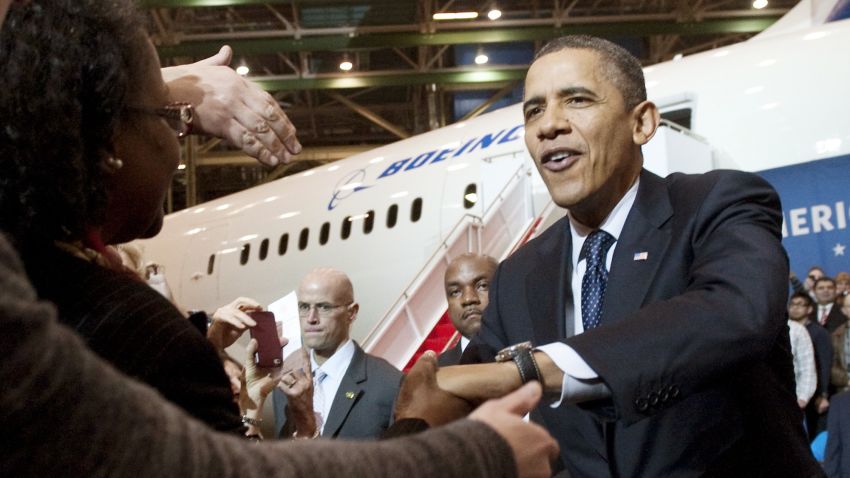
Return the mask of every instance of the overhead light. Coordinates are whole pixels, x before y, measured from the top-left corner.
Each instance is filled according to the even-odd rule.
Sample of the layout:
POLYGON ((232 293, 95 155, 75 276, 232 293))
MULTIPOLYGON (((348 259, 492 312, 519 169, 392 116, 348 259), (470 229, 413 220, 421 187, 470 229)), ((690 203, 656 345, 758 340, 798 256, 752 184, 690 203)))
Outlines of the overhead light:
POLYGON ((489 58, 484 52, 482 48, 479 48, 476 55, 474 59, 474 62, 478 65, 482 65, 488 63, 489 59, 489 58))
POLYGON ((184 170, 186 168, 186 164, 179 164, 177 168, 179 170, 184 170))
POLYGON ((474 193, 469 193, 464 196, 464 199, 468 202, 473 204, 477 203, 478 199, 478 198, 477 194, 473 192, 474 193))
POLYGON ((347 59, 344 59, 339 65, 339 69, 343 71, 350 71, 353 67, 353 66, 352 62, 347 59))
POLYGON ((495 20, 499 19, 502 15, 502 12, 499 10, 494 8, 489 11, 487 15, 490 20, 495 20))
POLYGON ((432 19, 436 21, 453 20, 467 20, 476 19, 478 16, 478 12, 470 11, 466 12, 449 12, 433 13, 432 19))
POLYGON ((753 8, 757 9, 761 9, 765 8, 768 4, 768 0, 754 0, 752 4, 753 8))
POLYGON ((678 61, 682 59, 683 58, 683 54, 681 53, 677 53, 673 58, 674 61, 678 61))
POLYGON ((247 76, 250 71, 249 67, 245 65, 241 65, 236 68, 236 73, 242 76, 247 76))

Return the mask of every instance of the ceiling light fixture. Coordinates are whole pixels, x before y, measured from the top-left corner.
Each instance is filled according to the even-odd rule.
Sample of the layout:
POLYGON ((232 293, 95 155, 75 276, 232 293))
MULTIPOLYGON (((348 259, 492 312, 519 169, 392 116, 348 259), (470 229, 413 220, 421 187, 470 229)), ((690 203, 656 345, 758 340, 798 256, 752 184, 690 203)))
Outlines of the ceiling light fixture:
POLYGON ((339 69, 345 72, 352 70, 354 65, 349 54, 350 53, 344 53, 343 57, 340 63, 339 64, 339 69))
POLYGON ((768 0, 754 0, 752 4, 753 8, 757 9, 761 9, 765 8, 768 4, 768 0))
POLYGON ((478 12, 468 11, 470 12, 448 12, 434 13, 431 18, 436 21, 455 20, 470 20, 478 18, 478 12))
POLYGON ((243 64, 244 65, 239 65, 236 69, 236 73, 240 75, 241 76, 246 76, 250 72, 250 68, 247 66, 243 64))
POLYGON ((489 57, 484 53, 483 49, 479 48, 476 55, 474 59, 475 64, 480 65, 482 65, 488 63, 489 59, 489 57))
POLYGON ((489 11, 487 15, 490 20, 495 20, 499 19, 502 15, 501 11, 495 8, 494 8, 489 11))

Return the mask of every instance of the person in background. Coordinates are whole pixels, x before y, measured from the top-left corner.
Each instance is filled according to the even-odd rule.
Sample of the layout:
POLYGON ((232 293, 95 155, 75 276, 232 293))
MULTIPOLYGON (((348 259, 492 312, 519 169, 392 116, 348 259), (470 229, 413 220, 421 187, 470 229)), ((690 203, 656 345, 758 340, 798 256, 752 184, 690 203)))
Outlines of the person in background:
POLYGON ((793 292, 804 292, 809 294, 815 300, 814 291, 814 285, 815 281, 825 276, 825 274, 822 268, 818 266, 812 266, 808 271, 804 281, 802 283, 799 279, 792 271, 790 274, 790 281, 793 292))
POLYGON ((836 282, 831 278, 825 277, 816 280, 814 287, 814 291, 816 306, 814 313, 816 321, 831 333, 848 319, 840 313, 839 307, 835 307, 836 293, 836 282))
POLYGON ((350 279, 340 271, 328 268, 318 268, 307 274, 300 283, 296 293, 303 345, 303 370, 296 370, 285 373, 273 396, 278 436, 282 438, 322 437, 367 439, 380 437, 392 421, 393 405, 398 393, 403 374, 385 360, 365 353, 357 343, 350 338, 350 328, 360 311, 350 279), (312 376, 312 388, 303 383, 312 376))
POLYGON ((455 346, 443 352, 438 359, 439 366, 457 365, 464 350, 473 336, 479 331, 483 314, 489 302, 489 288, 492 277, 498 265, 497 261, 491 257, 482 254, 466 253, 453 259, 445 271, 444 282, 448 307, 447 312, 452 323, 461 337, 455 346))
POLYGON ((842 271, 836 274, 835 278, 836 288, 836 292, 837 296, 846 296, 850 291, 850 273, 842 271))
POLYGON ((805 410, 806 420, 806 429, 811 440, 821 431, 819 424, 821 416, 826 413, 829 406, 829 387, 833 357, 833 348, 830 333, 814 320, 814 302, 809 294, 805 292, 796 292, 790 298, 788 308, 788 316, 789 320, 802 324, 808 332, 813 346, 817 371, 817 387, 815 395, 809 402, 805 410))
MULTIPOLYGON (((795 378, 797 400, 801 410, 805 409, 817 388, 817 370, 812 342, 807 330, 800 322, 789 318, 788 323, 795 378)), ((802 307, 799 300, 794 303, 795 312, 802 307)), ((789 316, 792 305, 789 302, 789 316)))

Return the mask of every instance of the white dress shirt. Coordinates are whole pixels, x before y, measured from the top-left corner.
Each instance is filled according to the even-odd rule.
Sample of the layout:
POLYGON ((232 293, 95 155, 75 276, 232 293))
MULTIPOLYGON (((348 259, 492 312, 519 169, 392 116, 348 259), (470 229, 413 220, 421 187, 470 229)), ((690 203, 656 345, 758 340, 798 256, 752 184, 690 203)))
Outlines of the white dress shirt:
POLYGON ((317 398, 322 397, 321 404, 321 411, 316 410, 321 416, 321 425, 320 434, 324 434, 324 427, 333 402, 344 375, 350 365, 355 351, 354 342, 350 339, 340 346, 333 355, 320 366, 317 363, 315 359, 315 351, 311 350, 310 356, 311 368, 314 376, 318 376, 320 371, 325 373, 326 377, 320 384, 321 392, 314 391, 314 406, 319 404, 317 398))
POLYGON ((808 403, 814 394, 816 389, 817 381, 814 352, 812 342, 808 332, 804 326, 791 320, 788 320, 789 332, 796 386, 796 395, 798 400, 808 403))
MULTIPOLYGON (((574 349, 560 342, 556 342, 538 347, 537 349, 547 354, 564 373, 560 400, 551 405, 554 409, 565 399, 570 402, 580 402, 610 396, 610 391, 599 379, 597 374, 574 349)), ((580 300, 582 279, 586 270, 586 260, 579 257, 584 241, 593 230, 577 221, 568 213, 572 245, 572 268, 571 285, 573 300, 573 329, 577 335, 583 332, 583 325, 580 300)), ((606 258, 606 268, 610 272, 613 256, 625 223, 636 197, 639 183, 639 177, 601 224, 599 228, 614 237, 615 241, 608 251, 606 258)))

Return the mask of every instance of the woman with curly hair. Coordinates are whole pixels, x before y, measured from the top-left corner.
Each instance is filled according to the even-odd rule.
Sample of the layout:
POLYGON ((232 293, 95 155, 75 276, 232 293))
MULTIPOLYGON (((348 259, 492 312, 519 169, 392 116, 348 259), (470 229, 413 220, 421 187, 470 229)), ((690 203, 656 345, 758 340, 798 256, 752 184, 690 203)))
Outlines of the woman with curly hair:
POLYGON ((125 373, 150 384, 171 401, 216 429, 243 433, 244 428, 216 350, 165 298, 123 269, 106 246, 155 235, 162 226, 164 197, 179 162, 178 133, 184 133, 192 118, 191 106, 171 103, 154 48, 146 37, 138 12, 128 0, 45 0, 13 5, 4 24, 0 46, 0 85, 0 227, 16 246, 40 297, 57 304, 60 320, 82 335, 92 349, 125 373))

